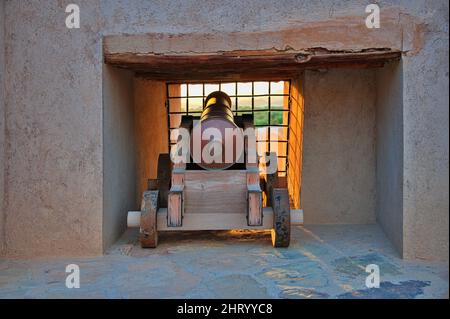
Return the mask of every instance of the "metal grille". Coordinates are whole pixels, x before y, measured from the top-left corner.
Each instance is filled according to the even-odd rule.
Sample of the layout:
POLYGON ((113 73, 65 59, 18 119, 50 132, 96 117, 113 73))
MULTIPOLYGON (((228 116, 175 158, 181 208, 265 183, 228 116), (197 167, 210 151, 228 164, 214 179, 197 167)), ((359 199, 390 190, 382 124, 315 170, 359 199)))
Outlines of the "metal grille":
POLYGON ((257 145, 259 154, 266 152, 275 151, 278 155, 278 171, 280 176, 285 176, 287 171, 287 162, 290 98, 290 80, 282 81, 225 82, 209 83, 167 83, 167 98, 169 137, 169 146, 175 144, 176 140, 170 140, 171 132, 179 127, 182 115, 201 116, 205 99, 209 93, 219 90, 228 94, 232 101, 232 110, 235 115, 253 114, 257 140, 257 145))

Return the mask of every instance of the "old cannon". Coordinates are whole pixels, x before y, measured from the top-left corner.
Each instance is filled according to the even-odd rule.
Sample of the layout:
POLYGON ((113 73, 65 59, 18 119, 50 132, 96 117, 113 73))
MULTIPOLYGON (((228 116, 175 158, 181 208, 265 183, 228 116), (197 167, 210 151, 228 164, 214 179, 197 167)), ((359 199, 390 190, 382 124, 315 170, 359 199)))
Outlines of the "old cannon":
POLYGON ((253 115, 234 116, 231 110, 231 99, 223 92, 218 91, 211 93, 206 99, 201 117, 182 116, 180 128, 189 133, 189 140, 179 141, 171 158, 168 154, 159 154, 157 179, 148 181, 148 188, 142 195, 141 212, 129 212, 127 225, 141 228, 139 238, 142 247, 156 247, 158 242, 158 232, 165 231, 220 230, 242 229, 259 230, 271 230, 272 243, 274 247, 288 247, 290 240, 290 211, 286 177, 279 177, 277 171, 260 173, 261 168, 269 167, 277 162, 275 153, 265 153, 263 164, 262 157, 257 156, 253 120, 253 115), (182 145, 190 151, 181 156, 182 160, 174 161, 174 154, 179 154, 182 145))

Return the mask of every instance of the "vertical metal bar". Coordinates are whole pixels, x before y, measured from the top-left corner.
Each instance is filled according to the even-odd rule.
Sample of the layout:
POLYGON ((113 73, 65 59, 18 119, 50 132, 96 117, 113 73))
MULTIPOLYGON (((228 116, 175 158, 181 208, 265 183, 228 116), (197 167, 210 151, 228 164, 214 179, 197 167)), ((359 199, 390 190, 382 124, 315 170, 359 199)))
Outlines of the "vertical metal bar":
POLYGON ((237 115, 238 103, 238 83, 236 80, 235 85, 235 111, 236 109, 235 114, 236 115, 237 115))
POLYGON ((190 84, 186 83, 186 112, 188 116, 189 114, 189 85, 190 84))
POLYGON ((205 84, 203 81, 202 86, 202 110, 204 109, 205 93, 205 84))
POLYGON ((254 117, 254 81, 252 81, 252 98, 251 96, 252 103, 251 110, 252 110, 252 114, 254 117))
POLYGON ((289 153, 289 141, 290 125, 291 99, 291 80, 289 80, 288 83, 289 88, 288 91, 289 96, 288 97, 288 106, 287 104, 288 110, 288 116, 287 131, 286 140, 287 138, 286 151, 285 165, 286 173, 286 178, 288 177, 288 173, 289 163, 288 159, 289 153))
POLYGON ((269 81, 268 94, 269 94, 268 99, 268 125, 269 123, 268 130, 268 141, 269 139, 268 146, 268 151, 270 154, 271 148, 271 142, 270 144, 271 136, 271 126, 270 128, 271 122, 271 81, 269 81))
POLYGON ((169 85, 166 81, 166 110, 167 114, 168 132, 168 149, 170 153, 171 142, 170 144, 170 141, 171 130, 170 123, 170 104, 169 95, 169 85))

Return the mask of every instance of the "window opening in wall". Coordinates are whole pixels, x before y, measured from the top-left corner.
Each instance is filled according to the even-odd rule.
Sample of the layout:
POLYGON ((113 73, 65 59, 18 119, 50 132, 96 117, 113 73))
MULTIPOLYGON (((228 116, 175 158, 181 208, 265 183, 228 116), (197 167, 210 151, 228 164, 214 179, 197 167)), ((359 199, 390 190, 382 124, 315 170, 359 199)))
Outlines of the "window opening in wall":
POLYGON ((182 115, 201 116, 205 99, 211 92, 219 90, 228 94, 232 100, 232 108, 234 115, 253 114, 256 131, 257 145, 259 154, 266 152, 277 152, 278 158, 278 171, 280 176, 286 176, 287 168, 290 98, 290 88, 291 84, 289 80, 282 81, 267 81, 233 82, 171 83, 167 83, 167 98, 169 137, 169 149, 176 141, 170 140, 171 132, 179 127, 182 115))

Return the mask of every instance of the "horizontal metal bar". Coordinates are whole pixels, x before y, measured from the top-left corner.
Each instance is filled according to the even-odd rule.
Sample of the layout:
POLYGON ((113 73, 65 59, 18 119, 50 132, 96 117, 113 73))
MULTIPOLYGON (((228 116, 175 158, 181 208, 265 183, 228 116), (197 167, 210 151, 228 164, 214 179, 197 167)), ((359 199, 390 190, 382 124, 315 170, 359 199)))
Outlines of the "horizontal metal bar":
MULTIPOLYGON (((236 98, 245 97, 249 98, 254 97, 289 97, 289 94, 283 94, 275 93, 271 94, 267 93, 268 94, 260 94, 250 95, 246 94, 240 95, 241 94, 235 95, 229 95, 230 98, 236 98)), ((200 95, 191 96, 185 95, 187 96, 170 96, 167 98, 172 99, 177 99, 196 98, 200 98, 204 99, 208 96, 198 96, 200 95)))
POLYGON ((226 81, 218 79, 207 81, 196 80, 187 82, 173 81, 167 81, 166 84, 169 85, 179 85, 183 84, 192 85, 198 85, 200 84, 207 85, 211 84, 216 85, 231 84, 244 83, 265 82, 271 83, 284 82, 289 82, 290 84, 290 78, 285 78, 287 79, 269 79, 265 81, 263 80, 255 79, 253 80, 249 79, 242 81, 234 81, 230 80, 226 81))
MULTIPOLYGON (((286 128, 289 126, 285 125, 270 125, 270 126, 275 127, 286 127, 286 128)), ((268 127, 269 125, 265 125, 266 124, 262 125, 253 125, 258 128, 264 127, 268 127)), ((173 129, 177 129, 180 127, 170 127, 171 131, 173 129)))
POLYGON ((284 143, 288 143, 288 141, 286 140, 256 140, 257 143, 264 143, 277 142, 284 143))
MULTIPOLYGON (((234 113, 243 113, 245 112, 249 114, 259 112, 289 112, 289 110, 287 109, 280 109, 276 108, 266 109, 253 109, 255 110, 247 109, 241 109, 237 108, 239 109, 232 109, 233 114, 234 113)), ((203 112, 201 111, 170 111, 169 109, 169 115, 177 115, 184 114, 182 115, 196 114, 200 114, 203 112), (185 113, 190 113, 188 114, 185 113)))
POLYGON ((278 124, 260 124, 256 125, 253 126, 257 127, 270 127, 268 126, 273 127, 284 127, 288 128, 288 125, 278 124))

